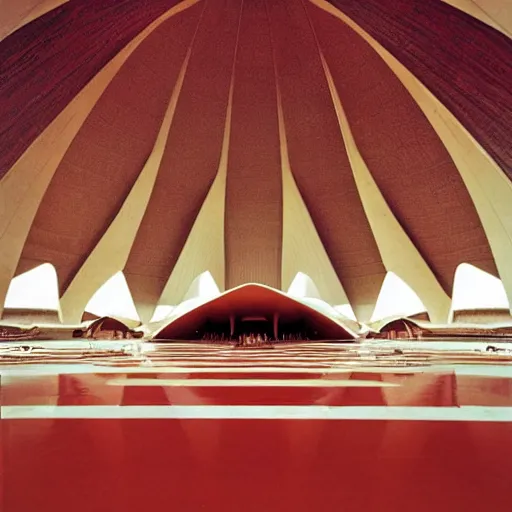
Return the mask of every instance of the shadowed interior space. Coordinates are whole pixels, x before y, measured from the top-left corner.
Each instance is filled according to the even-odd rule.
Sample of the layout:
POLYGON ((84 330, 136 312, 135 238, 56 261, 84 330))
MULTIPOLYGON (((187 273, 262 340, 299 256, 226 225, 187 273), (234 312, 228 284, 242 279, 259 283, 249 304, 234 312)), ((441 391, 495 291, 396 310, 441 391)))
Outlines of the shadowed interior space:
POLYGON ((234 289, 186 313, 172 321, 160 330, 152 339, 159 340, 171 339, 192 340, 212 339, 212 341, 237 340, 244 336, 260 336, 262 340, 340 340, 355 339, 350 330, 334 320, 310 307, 281 293, 261 285, 249 284, 234 289))

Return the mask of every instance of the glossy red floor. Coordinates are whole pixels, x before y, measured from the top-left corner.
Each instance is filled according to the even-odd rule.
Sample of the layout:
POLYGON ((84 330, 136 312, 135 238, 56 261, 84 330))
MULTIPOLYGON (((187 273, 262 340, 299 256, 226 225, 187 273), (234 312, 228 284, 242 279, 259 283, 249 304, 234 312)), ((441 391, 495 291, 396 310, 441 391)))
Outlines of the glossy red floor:
POLYGON ((508 363, 468 365, 456 364, 403 368, 403 361, 395 367, 348 368, 342 348, 322 345, 289 347, 278 352, 226 353, 215 362, 210 349, 203 346, 169 349, 170 355, 182 352, 176 365, 128 368, 61 364, 2 367, 1 428, 3 478, 3 512, 40 511, 137 511, 141 510, 212 511, 389 511, 509 511, 512 479, 512 369, 508 363))

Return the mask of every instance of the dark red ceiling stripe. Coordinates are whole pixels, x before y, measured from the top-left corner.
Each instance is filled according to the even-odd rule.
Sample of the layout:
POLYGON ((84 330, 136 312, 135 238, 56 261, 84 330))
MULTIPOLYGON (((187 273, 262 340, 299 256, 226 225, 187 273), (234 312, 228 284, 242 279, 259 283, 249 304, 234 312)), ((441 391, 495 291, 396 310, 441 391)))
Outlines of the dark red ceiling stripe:
POLYGON ((512 121, 512 40, 487 25, 439 0, 367 0, 363 2, 351 0, 328 0, 335 6, 349 16, 386 48, 425 84, 453 113, 512 179, 512 137, 510 129, 512 121))
POLYGON ((73 0, 35 20, 12 34, 0 43, 0 179, 33 141, 92 78, 104 66, 132 39, 161 14, 177 4, 179 0, 153 0, 149 2, 142 0, 73 0))
POLYGON ((236 67, 226 192, 225 229, 226 287, 231 288, 246 282, 259 282, 280 289, 281 281, 282 212, 282 183, 276 85, 270 31, 264 0, 244 4, 240 30, 236 67))

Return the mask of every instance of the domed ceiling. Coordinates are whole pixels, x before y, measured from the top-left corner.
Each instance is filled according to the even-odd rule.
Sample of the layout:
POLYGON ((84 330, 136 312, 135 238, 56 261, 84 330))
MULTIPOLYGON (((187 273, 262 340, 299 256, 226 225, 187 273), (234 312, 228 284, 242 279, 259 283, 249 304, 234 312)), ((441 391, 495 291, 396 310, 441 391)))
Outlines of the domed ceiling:
POLYGON ((13 277, 43 263, 53 263, 58 275, 63 320, 78 321, 91 295, 116 272, 123 271, 141 318, 149 322, 156 305, 180 303, 194 278, 208 269, 222 291, 253 281, 286 291, 298 271, 312 277, 323 299, 332 304, 350 303, 359 320, 369 320, 387 271, 395 272, 415 290, 435 321, 447 320, 455 272, 460 263, 468 263, 501 278, 510 300, 512 296, 512 46, 512 20, 505 1, 423 0, 52 0, 4 0, 0 28, 0 305, 13 277))

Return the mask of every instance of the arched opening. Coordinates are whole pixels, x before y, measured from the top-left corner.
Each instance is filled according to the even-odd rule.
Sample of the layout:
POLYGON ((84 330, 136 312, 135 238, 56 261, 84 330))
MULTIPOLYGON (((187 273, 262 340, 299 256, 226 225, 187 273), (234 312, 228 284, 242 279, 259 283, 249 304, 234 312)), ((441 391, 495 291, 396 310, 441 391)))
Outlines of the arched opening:
POLYGON ((159 304, 156 308, 150 323, 158 323, 177 315, 181 314, 188 309, 190 305, 197 305, 203 301, 208 300, 220 295, 220 290, 210 271, 205 271, 197 276, 190 285, 182 301, 178 304, 159 304))
POLYGON ((209 271, 205 271, 197 276, 192 282, 183 300, 187 300, 193 298, 198 298, 209 299, 217 296, 220 294, 220 290, 212 275, 209 271))
POLYGON ((503 283, 500 279, 470 264, 462 263, 457 268, 454 279, 452 302, 452 318, 454 322, 476 322, 488 323, 505 319, 510 320, 510 306, 503 283))
POLYGON ((298 272, 289 287, 287 292, 290 296, 299 297, 320 298, 320 294, 316 285, 310 276, 302 272, 298 272))
POLYGON ((173 319, 156 334, 155 339, 213 340, 220 341, 229 339, 236 340, 246 335, 282 341, 319 340, 330 340, 351 339, 356 336, 349 327, 320 311, 318 307, 312 307, 306 300, 292 299, 283 293, 263 285, 253 284, 246 284, 226 292, 215 299, 198 304, 173 319))
POLYGON ((57 273, 53 265, 49 263, 45 263, 31 270, 13 278, 8 289, 4 305, 3 318, 14 322, 27 323, 60 323, 60 305, 57 273))
POLYGON ((140 320, 136 308, 123 272, 121 271, 114 275, 101 286, 91 298, 86 306, 85 311, 99 317, 111 317, 139 322, 140 320))
MULTIPOLYGON (((308 299, 308 303, 315 302, 323 309, 327 306, 331 307, 344 318, 357 321, 352 307, 349 303, 337 305, 329 305, 323 300, 315 283, 310 276, 302 272, 298 272, 290 285, 287 292, 290 296, 302 299, 308 299), (318 301, 322 303, 320 305, 318 301)), ((331 315, 334 312, 330 312, 331 315)))
POLYGON ((370 322, 377 322, 386 318, 397 316, 407 317, 423 313, 427 310, 425 306, 414 290, 397 275, 390 271, 385 278, 370 322))

